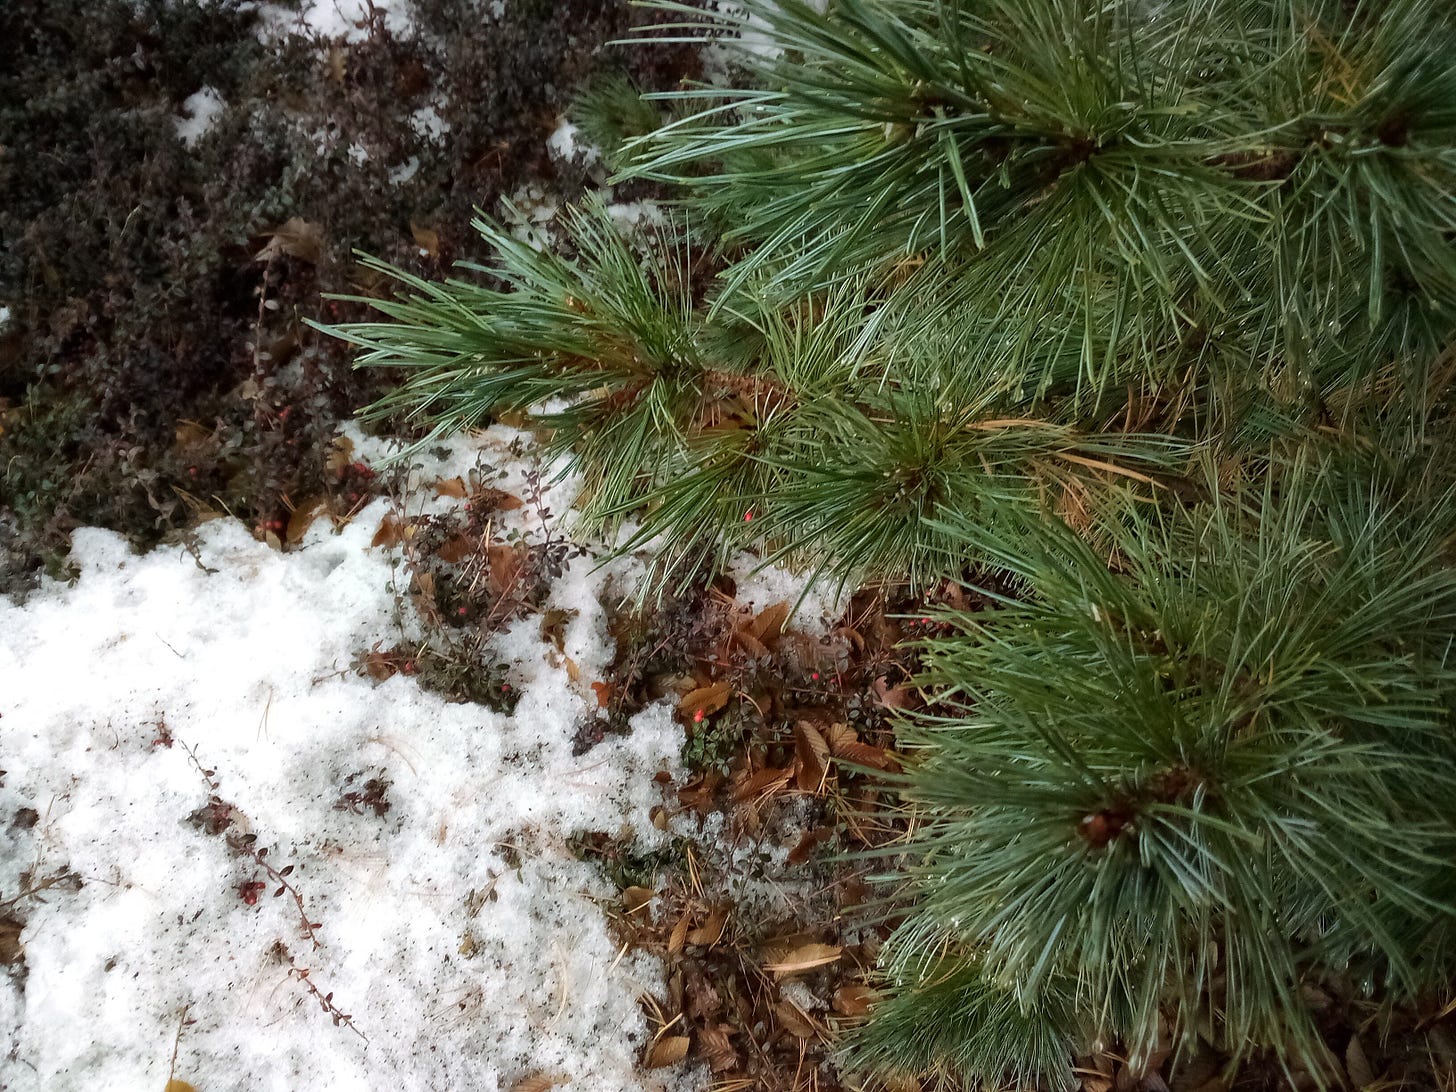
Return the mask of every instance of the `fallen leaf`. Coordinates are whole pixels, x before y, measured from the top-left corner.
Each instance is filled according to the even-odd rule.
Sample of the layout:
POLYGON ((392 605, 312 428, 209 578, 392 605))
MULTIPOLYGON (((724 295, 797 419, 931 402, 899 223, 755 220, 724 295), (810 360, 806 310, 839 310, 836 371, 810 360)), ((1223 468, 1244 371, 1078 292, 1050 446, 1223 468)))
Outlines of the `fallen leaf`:
POLYGON ((565 629, 570 620, 579 613, 575 610, 557 609, 546 610, 542 615, 539 632, 542 640, 547 641, 559 652, 564 652, 565 629))
POLYGON ((647 1055, 644 1066, 649 1069, 661 1068, 677 1064, 686 1057, 690 1044, 690 1039, 685 1036, 669 1036, 658 1039, 652 1046, 647 1055))
POLYGON ((736 803, 771 795, 788 785, 794 770, 786 768, 765 767, 736 786, 733 792, 733 798, 736 803))
POLYGON ((591 688, 596 696, 599 708, 605 708, 609 705, 611 698, 612 688, 610 683, 601 681, 591 683, 591 688))
POLYGON ((868 986, 850 984, 838 987, 833 995, 831 1004, 835 1012, 848 1017, 858 1017, 867 1014, 877 996, 868 986))
POLYGON ((669 937, 667 948, 670 954, 680 953, 684 948, 690 925, 690 914, 684 913, 674 927, 669 937))
POLYGON ((437 481, 434 486, 436 495, 462 499, 467 496, 467 488, 464 479, 458 476, 450 479, 442 479, 437 481))
POLYGON ((729 904, 724 903, 715 907, 703 924, 687 934, 687 941, 695 945, 710 947, 721 939, 731 908, 729 904))
POLYGON ((323 236, 320 228, 298 217, 293 217, 280 227, 268 233, 268 241, 255 256, 255 260, 268 261, 285 254, 316 265, 323 252, 323 236))
POLYGON ((19 939, 23 926, 18 920, 8 917, 0 918, 0 966, 14 966, 24 959, 24 948, 19 939))
POLYGON ((899 770, 899 764, 892 753, 882 748, 858 742, 843 745, 836 754, 848 763, 880 770, 893 772, 899 770))
POLYGON ((538 1074, 523 1079, 513 1086, 512 1092, 545 1092, 563 1083, 565 1078, 559 1075, 546 1075, 538 1074))
POLYGON ((453 536, 442 544, 438 550, 436 556, 447 564, 457 565, 474 556, 478 550, 479 544, 478 539, 468 534, 462 533, 453 536))
POLYGON ((290 516, 285 533, 285 541, 290 545, 295 545, 302 539, 313 522, 327 507, 327 499, 321 498, 311 498, 295 506, 290 516))
POLYGON ((512 511, 522 508, 524 502, 518 497, 502 490, 491 488, 474 489, 470 494, 470 498, 473 508, 478 511, 512 511))
POLYGON ((405 524, 393 513, 386 513, 381 519, 380 523, 371 541, 371 548, 383 546, 390 547, 397 545, 405 539, 405 524))
POLYGON ((490 545, 487 549, 489 568, 487 581, 493 593, 501 598, 515 585, 526 558, 526 547, 522 543, 490 545))
POLYGON ((836 962, 841 956, 841 947, 819 943, 809 943, 797 947, 776 962, 765 964, 765 969, 781 977, 836 962))
POLYGON ((440 239, 436 231, 411 220, 410 226, 412 236, 417 246, 431 258, 439 257, 440 239))
POLYGON ((796 783, 801 792, 818 793, 824 786, 827 773, 827 763, 830 757, 830 746, 819 731, 807 721, 801 720, 796 723, 794 731, 796 763, 796 783))
POLYGON ((732 683, 724 680, 705 687, 701 687, 688 692, 679 701, 677 706, 679 713, 694 718, 699 711, 705 716, 718 712, 726 705, 732 692, 732 683))
POLYGON ((806 862, 820 845, 831 837, 833 833, 833 826, 821 826, 806 831, 788 855, 786 860, 789 865, 797 865, 806 862))
POLYGON ((858 744, 858 737, 854 730, 844 723, 834 723, 829 726, 823 734, 832 754, 837 756, 842 754, 843 748, 847 745, 858 744))
POLYGON ((1352 1089, 1363 1089, 1375 1083, 1375 1074, 1358 1035, 1350 1037, 1345 1054, 1345 1066, 1352 1089))
POLYGON ((649 888, 634 886, 629 886, 621 892, 622 907, 630 914, 635 913, 648 905, 656 896, 656 892, 649 888))
POLYGON ((728 1024, 718 1024, 699 1030, 699 1052, 708 1063, 712 1073, 719 1073, 738 1067, 740 1060, 731 1043, 732 1026, 728 1024))
POLYGON ((326 461, 326 468, 331 472, 340 473, 354 462, 354 443, 349 437, 340 435, 333 439, 326 461))
POLYGON ((914 693, 911 687, 901 685, 891 686, 883 677, 879 677, 874 680, 872 687, 877 702, 881 707, 891 709, 907 709, 912 705, 914 693))
POLYGON ((752 622, 749 628, 754 637, 765 646, 771 647, 782 633, 784 625, 789 615, 790 608, 788 601, 780 601, 764 609, 752 622))
POLYGON ((775 1012, 779 1025, 797 1038, 811 1041, 817 1037, 815 1028, 805 1013, 790 1001, 781 999, 775 1006, 775 1012))
POLYGON ((176 1078, 172 1078, 167 1081, 164 1092, 196 1092, 195 1087, 187 1082, 176 1078))

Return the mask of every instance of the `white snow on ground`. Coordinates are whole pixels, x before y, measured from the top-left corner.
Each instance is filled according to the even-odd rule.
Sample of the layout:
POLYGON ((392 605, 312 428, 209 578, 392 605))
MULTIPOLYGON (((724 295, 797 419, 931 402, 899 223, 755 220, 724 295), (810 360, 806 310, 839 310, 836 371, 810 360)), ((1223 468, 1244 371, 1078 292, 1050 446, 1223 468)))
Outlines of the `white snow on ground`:
POLYGON ((547 139, 547 148, 556 157, 567 162, 579 161, 586 164, 596 163, 600 158, 600 149, 589 143, 579 142, 580 128, 563 117, 547 139))
MULTIPOLYGON (((358 42, 369 36, 370 0, 305 0, 299 11, 291 11, 277 4, 265 3, 260 5, 261 31, 265 36, 288 31, 312 33, 324 38, 358 42)), ((411 10, 408 0, 373 0, 372 8, 383 20, 384 26, 397 36, 403 34, 411 28, 411 10)))
POLYGON ((2 328, 9 323, 11 315, 10 307, 0 306, 0 328, 2 328))
POLYGON ((443 99, 429 104, 412 112, 409 123, 418 136, 433 142, 439 142, 450 130, 450 124, 439 115, 437 106, 444 105, 443 99))
POLYGON ((183 101, 181 109, 184 116, 176 119, 177 134, 188 147, 192 147, 212 126, 226 104, 218 92, 210 86, 204 86, 183 101))
MULTIPOLYGON (((202 1089, 508 1089, 537 1074, 564 1078, 556 1087, 591 1092, 704 1089, 701 1070, 637 1070, 648 1033, 635 998, 661 989, 661 964, 616 950, 594 901, 615 893, 564 844, 573 831, 626 832, 652 844, 657 770, 676 770, 681 735, 665 706, 640 713, 630 733, 573 758, 572 734, 596 709, 588 688, 612 656, 602 601, 612 580, 629 588, 635 563, 573 562, 546 606, 574 611, 561 653, 541 639, 539 618, 520 622, 498 640, 521 698, 513 716, 444 701, 401 674, 377 684, 350 669, 358 653, 401 638, 393 582, 405 580, 395 551, 369 545, 389 504, 377 500, 338 533, 320 519, 291 553, 272 551, 231 519, 201 525, 196 559, 175 546, 136 556, 113 533, 85 529, 74 536, 75 584, 48 583, 22 606, 0 605, 0 905, 52 877, 74 876, 10 907, 24 918, 25 981, 0 977, 0 1085, 13 1090, 162 1090, 177 1041, 175 1077, 202 1089), (204 828, 210 790, 183 747, 194 748, 236 824, 297 889, 322 946, 310 946, 295 902, 262 867, 204 828), (384 770, 390 783, 384 815, 339 806, 342 793, 384 770), (357 1027, 335 1026, 290 967, 290 959, 357 1027), (250 906, 243 884, 266 883, 250 906)), ((478 458, 511 466, 499 488, 520 490, 523 464, 505 449, 515 435, 497 428, 471 441, 457 441, 421 484, 465 470, 478 458)), ((410 511, 460 503, 422 489, 410 511)), ((378 445, 360 441, 355 457, 374 459, 378 445)), ((564 512, 569 485, 550 502, 564 512)))

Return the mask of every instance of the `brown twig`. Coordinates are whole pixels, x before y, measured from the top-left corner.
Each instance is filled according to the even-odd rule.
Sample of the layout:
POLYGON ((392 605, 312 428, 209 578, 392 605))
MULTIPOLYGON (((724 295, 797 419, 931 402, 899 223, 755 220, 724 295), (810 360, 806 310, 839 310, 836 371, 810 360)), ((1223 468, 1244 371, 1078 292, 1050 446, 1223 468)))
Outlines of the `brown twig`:
POLYGON ((369 1038, 355 1026, 350 1015, 339 1009, 332 1001, 334 995, 332 991, 326 994, 322 993, 309 977, 311 971, 307 968, 301 968, 290 960, 290 976, 295 977, 304 984, 315 999, 319 1001, 322 1009, 330 1015, 335 1026, 346 1026, 367 1043, 369 1038))
MULTIPOLYGON (((312 922, 306 910, 301 894, 287 878, 295 868, 290 864, 279 870, 265 860, 269 848, 256 846, 257 834, 229 833, 226 837, 227 846, 236 853, 251 858, 255 864, 263 869, 274 883, 279 885, 274 891, 274 897, 279 897, 286 891, 291 895, 302 923, 302 933, 317 950, 323 946, 316 934, 322 923, 312 922)), ((215 770, 205 768, 197 757, 196 748, 178 740, 209 788, 210 804, 231 809, 217 794, 220 783, 217 779, 215 770)))

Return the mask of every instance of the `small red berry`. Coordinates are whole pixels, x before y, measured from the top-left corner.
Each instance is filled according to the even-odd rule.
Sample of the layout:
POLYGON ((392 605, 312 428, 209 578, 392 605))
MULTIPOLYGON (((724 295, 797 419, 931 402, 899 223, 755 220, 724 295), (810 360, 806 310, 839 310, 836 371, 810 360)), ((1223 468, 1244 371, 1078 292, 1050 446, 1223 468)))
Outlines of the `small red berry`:
POLYGON ((705 715, 704 710, 700 708, 701 709, 696 710, 693 717, 694 723, 701 723, 703 720, 705 715))
POLYGON ((753 514, 751 510, 745 512, 744 517, 744 522, 750 522, 753 518, 753 514))

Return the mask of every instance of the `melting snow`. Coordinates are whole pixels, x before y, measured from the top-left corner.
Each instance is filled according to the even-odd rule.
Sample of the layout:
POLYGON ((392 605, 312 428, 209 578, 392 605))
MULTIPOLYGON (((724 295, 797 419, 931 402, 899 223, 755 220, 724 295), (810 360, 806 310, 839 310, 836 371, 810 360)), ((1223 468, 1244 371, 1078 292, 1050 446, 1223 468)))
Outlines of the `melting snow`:
POLYGON ((188 147, 192 147, 212 126, 226 104, 218 92, 210 86, 205 86, 184 100, 181 107, 184 117, 176 119, 176 129, 179 137, 188 147))
MULTIPOLYGON (((602 599, 627 590, 640 569, 631 559, 598 568, 578 558, 554 588, 547 606, 574 612, 561 653, 541 639, 538 618, 515 625, 496 645, 521 696, 513 716, 444 701, 401 674, 377 684, 350 669, 357 654, 416 625, 398 614, 399 556, 370 542, 390 504, 377 500, 337 534, 321 519, 291 553, 274 552, 232 519, 201 525, 195 558, 176 546, 137 556, 114 533, 83 529, 74 536, 75 583, 49 583, 20 607, 0 601, 0 902, 53 877, 69 877, 22 903, 25 978, 0 978, 0 1053, 9 1090, 162 1089, 184 1012, 174 1075, 198 1087, 508 1090, 535 1074, 560 1077, 559 1089, 684 1092, 707 1086, 701 1070, 637 1070, 648 1033, 636 997, 662 988, 660 963, 616 950, 595 901, 616 894, 565 846, 573 831, 625 832, 653 844, 654 773, 677 769, 681 735, 665 705, 639 713, 630 733, 573 758, 573 732, 596 709, 588 687, 612 657, 602 599), (277 881, 206 828, 209 789, 184 746, 213 774, 235 824, 296 887, 323 946, 311 947, 290 893, 272 897, 277 881), (385 814, 339 806, 344 789, 376 774, 390 781, 385 814), (333 1023, 290 964, 351 1017, 360 1035, 333 1023), (580 671, 572 682, 562 654, 580 671)), ((480 457, 508 468, 500 487, 519 490, 523 468, 506 429, 453 444, 420 484, 457 473, 480 457)), ((411 511, 460 503, 419 490, 411 511)), ((563 483, 549 503, 564 512, 570 487, 563 483)))

